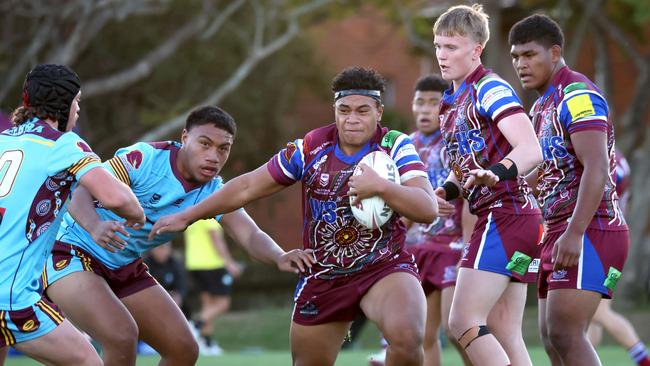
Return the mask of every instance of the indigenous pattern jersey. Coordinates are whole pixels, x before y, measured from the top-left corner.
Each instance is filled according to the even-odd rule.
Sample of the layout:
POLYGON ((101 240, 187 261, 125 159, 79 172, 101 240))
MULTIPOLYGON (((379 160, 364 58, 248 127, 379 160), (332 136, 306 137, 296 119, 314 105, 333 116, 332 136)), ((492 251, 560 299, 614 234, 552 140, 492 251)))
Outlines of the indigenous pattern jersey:
MULTIPOLYGON (((463 248, 461 243, 459 242, 462 237, 461 220, 463 200, 458 199, 451 202, 455 205, 455 212, 450 217, 439 217, 431 224, 422 224, 414 223, 408 234, 407 243, 416 245, 439 244, 435 246, 438 251, 451 251, 463 248)), ((411 134, 410 137, 426 169, 431 185, 435 188, 441 186, 446 180, 450 172, 445 146, 439 129, 437 130, 429 136, 424 135, 418 131, 411 134)))
POLYGON ((403 245, 405 229, 398 214, 394 214, 386 224, 375 230, 366 229, 354 218, 350 208, 348 192, 348 182, 357 164, 367 153, 377 150, 383 150, 395 161, 402 183, 419 176, 426 177, 423 165, 409 137, 396 131, 390 131, 378 125, 374 137, 358 152, 351 156, 345 155, 338 145, 337 129, 334 123, 311 131, 303 138, 291 142, 268 162, 267 169, 278 184, 289 185, 302 180, 303 198, 303 244, 305 249, 313 248, 317 264, 312 271, 315 277, 327 279, 360 271, 369 265, 384 262, 399 255, 403 245))
MULTIPOLYGON (((511 146, 496 125, 507 116, 525 112, 519 99, 510 85, 480 65, 465 80, 457 90, 448 89, 443 96, 440 112, 442 135, 446 145, 450 167, 461 186, 466 182, 470 169, 485 169, 503 159, 511 150, 511 146)), ((516 181, 508 180, 501 181, 491 188, 484 186, 476 186, 469 189, 462 189, 462 193, 469 203, 470 212, 477 215, 484 214, 490 209, 512 214, 538 213, 535 200, 521 175, 516 181)))
POLYGON ((608 105, 596 86, 583 75, 575 72, 565 66, 557 72, 545 93, 534 103, 531 113, 532 120, 541 145, 544 159, 540 167, 540 176, 538 180, 539 195, 538 199, 549 232, 564 230, 576 206, 583 167, 578 159, 570 138, 571 134, 582 131, 593 130, 607 134, 607 149, 609 156, 609 175, 602 200, 589 227, 614 230, 627 228, 621 213, 616 192, 616 168, 613 126, 608 117, 608 105))
POLYGON ((617 149, 615 150, 616 164, 616 191, 619 198, 619 204, 623 213, 627 212, 626 211, 627 204, 629 200, 629 192, 628 190, 630 182, 631 172, 630 167, 626 159, 620 151, 617 149))
MULTIPOLYGON (((74 221, 69 214, 65 215, 63 224, 59 232, 57 240, 75 245, 87 251, 109 268, 114 269, 124 266, 138 259, 142 253, 154 247, 171 240, 175 234, 165 233, 157 236, 150 242, 147 237, 154 223, 163 216, 178 212, 201 201, 223 185, 221 177, 217 177, 204 185, 195 185, 185 180, 177 169, 176 162, 180 144, 169 141, 168 142, 138 143, 126 148, 119 149, 114 157, 103 163, 119 180, 129 185, 143 208, 147 220, 143 228, 136 230, 126 227, 130 237, 124 238, 127 244, 123 251, 111 252, 95 244, 90 234, 74 221)), ((96 211, 102 220, 124 221, 118 215, 98 205, 96 211)))
POLYGON ((64 212, 68 197, 80 178, 92 168, 100 167, 101 162, 84 141, 73 132, 63 133, 53 128, 44 121, 34 119, 0 133, 0 309, 10 310, 26 308, 41 300, 39 279, 46 259, 51 249, 64 212))

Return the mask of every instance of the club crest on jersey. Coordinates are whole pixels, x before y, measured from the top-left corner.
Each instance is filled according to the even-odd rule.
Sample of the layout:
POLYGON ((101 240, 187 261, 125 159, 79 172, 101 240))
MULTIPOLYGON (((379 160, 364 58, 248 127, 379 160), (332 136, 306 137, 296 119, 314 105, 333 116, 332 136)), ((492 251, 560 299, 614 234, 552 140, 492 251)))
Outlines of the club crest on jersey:
POLYGON ((134 150, 126 154, 126 159, 129 164, 135 169, 139 169, 142 163, 143 159, 143 155, 141 151, 137 150, 134 150))
POLYGON ((458 144, 458 150, 460 154, 464 155, 472 153, 472 151, 477 152, 483 150, 486 146, 485 141, 481 135, 481 129, 471 129, 468 131, 464 132, 460 132, 454 133, 458 144))
POLYGON ((84 142, 82 141, 78 141, 76 145, 82 151, 87 153, 91 153, 93 152, 91 148, 84 142))
POLYGON ((0 224, 1 224, 6 210, 5 208, 1 208, 0 206, 0 224))
POLYGON ((329 179, 329 174, 327 173, 323 173, 320 175, 319 182, 320 186, 322 186, 324 187, 328 185, 329 179))

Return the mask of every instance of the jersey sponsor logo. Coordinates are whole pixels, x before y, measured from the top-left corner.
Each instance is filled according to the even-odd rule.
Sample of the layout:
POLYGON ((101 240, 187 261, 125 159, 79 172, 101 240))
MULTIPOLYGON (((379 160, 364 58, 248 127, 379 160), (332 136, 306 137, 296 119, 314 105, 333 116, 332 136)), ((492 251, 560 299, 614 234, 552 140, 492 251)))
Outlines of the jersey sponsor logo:
POLYGON ((464 155, 472 153, 472 151, 477 152, 483 150, 486 146, 485 141, 481 135, 481 129, 472 129, 468 131, 458 132, 455 135, 457 142, 458 146, 458 150, 460 154, 464 155))
POLYGON ((529 265, 528 270, 529 273, 538 273, 539 269, 540 262, 540 258, 534 258, 529 265))
POLYGON ((581 118, 595 114, 595 109, 591 100, 590 96, 587 94, 582 94, 571 98, 567 102, 567 106, 572 117, 573 121, 581 118))
POLYGON ((82 141, 78 141, 76 145, 82 151, 88 153, 93 153, 92 149, 84 142, 82 141))
POLYGON ((551 282, 568 281, 570 280, 566 278, 568 273, 567 271, 563 269, 564 270, 560 270, 554 271, 551 275, 551 282))
POLYGON ((150 204, 157 204, 160 200, 162 196, 160 194, 156 193, 154 193, 151 197, 149 201, 150 204))
POLYGON ((173 203, 174 206, 179 207, 180 207, 180 205, 184 202, 184 198, 180 198, 176 200, 173 203))
POLYGON ((544 137, 540 138, 540 144, 542 149, 543 155, 544 160, 554 160, 554 158, 564 158, 568 156, 568 151, 563 145, 563 141, 562 137, 558 136, 552 136, 548 137, 544 137))
POLYGON ((484 110, 489 110, 492 105, 496 102, 503 98, 508 98, 513 96, 512 91, 508 87, 501 85, 494 87, 485 92, 484 96, 481 100, 481 105, 486 109, 484 110))
POLYGON ((143 155, 141 151, 138 150, 134 150, 126 154, 126 159, 127 161, 133 168, 137 170, 141 166, 143 159, 143 155))
POLYGON ((398 161, 402 158, 406 156, 417 155, 417 150, 416 150, 414 145, 410 144, 407 144, 400 148, 397 152, 394 159, 392 159, 396 162, 398 161))
POLYGON ((314 317, 318 315, 319 311, 317 307, 313 302, 309 301, 306 302, 306 303, 301 306, 299 311, 302 316, 305 317, 314 317))
POLYGON ((309 202, 311 210, 312 215, 312 219, 316 221, 324 220, 328 223, 334 223, 336 220, 336 211, 337 206, 335 201, 324 201, 312 198, 309 198, 309 202))

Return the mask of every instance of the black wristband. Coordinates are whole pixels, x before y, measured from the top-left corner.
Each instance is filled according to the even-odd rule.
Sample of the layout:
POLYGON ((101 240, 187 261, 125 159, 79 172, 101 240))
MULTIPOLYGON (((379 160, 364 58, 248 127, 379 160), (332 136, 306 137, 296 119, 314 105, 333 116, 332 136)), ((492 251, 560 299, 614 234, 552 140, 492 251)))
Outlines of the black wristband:
POLYGON ((458 189, 457 185, 449 181, 446 181, 442 186, 445 192, 445 199, 446 201, 450 201, 459 197, 460 193, 459 189, 458 189))
POLYGON ((494 164, 487 169, 491 171, 498 177, 500 181, 507 180, 516 180, 518 175, 518 170, 516 164, 510 159, 506 159, 513 163, 510 168, 506 168, 501 162, 494 164))

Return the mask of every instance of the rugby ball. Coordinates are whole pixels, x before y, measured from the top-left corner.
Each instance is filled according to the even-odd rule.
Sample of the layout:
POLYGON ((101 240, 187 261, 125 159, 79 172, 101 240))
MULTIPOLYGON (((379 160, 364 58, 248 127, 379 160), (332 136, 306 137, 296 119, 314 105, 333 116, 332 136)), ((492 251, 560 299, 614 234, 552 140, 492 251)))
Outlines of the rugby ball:
MULTIPOLYGON (((356 206, 352 205, 355 196, 350 196, 351 209, 354 217, 360 224, 370 229, 376 229, 388 222, 394 212, 384 201, 381 197, 375 196, 364 199, 356 206)), ((400 176, 396 165, 389 155, 382 151, 373 151, 363 157, 359 162, 352 175, 357 175, 361 174, 360 164, 363 163, 372 169, 381 177, 397 184, 400 184, 400 176)))

